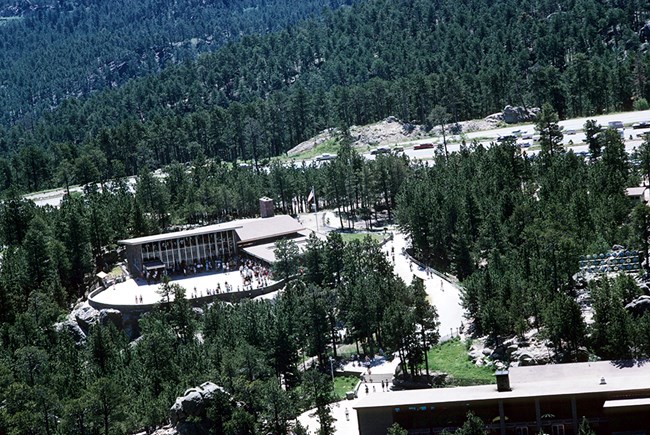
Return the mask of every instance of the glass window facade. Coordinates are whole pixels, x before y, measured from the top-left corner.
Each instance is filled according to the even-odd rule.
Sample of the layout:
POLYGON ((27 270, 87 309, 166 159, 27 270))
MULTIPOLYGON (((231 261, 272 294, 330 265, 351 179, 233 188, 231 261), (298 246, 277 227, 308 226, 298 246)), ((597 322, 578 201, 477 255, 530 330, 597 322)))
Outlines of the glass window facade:
POLYGON ((230 256, 237 254, 236 237, 234 231, 230 230, 175 239, 145 243, 141 245, 142 263, 157 260, 162 261, 167 269, 173 272, 180 271, 187 265, 203 264, 207 261, 221 261, 228 260, 230 256))

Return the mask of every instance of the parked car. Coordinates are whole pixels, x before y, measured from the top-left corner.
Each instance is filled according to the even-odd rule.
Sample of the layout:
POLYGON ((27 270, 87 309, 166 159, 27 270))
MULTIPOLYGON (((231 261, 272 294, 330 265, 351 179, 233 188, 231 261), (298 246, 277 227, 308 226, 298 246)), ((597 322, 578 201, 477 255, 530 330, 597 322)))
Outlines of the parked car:
POLYGON ((634 129, 639 129, 650 128, 650 121, 644 121, 633 124, 632 127, 634 129))
POLYGON ((325 154, 320 155, 315 158, 316 161, 327 161, 332 160, 336 158, 336 156, 337 155, 324 153, 325 154))
POLYGON ((378 147, 370 152, 371 155, 375 155, 382 154, 390 153, 390 148, 386 147, 378 147))
POLYGON ((399 153, 404 151, 404 148, 401 146, 397 146, 392 148, 393 153, 399 153))
POLYGON ((511 141, 512 141, 516 140, 516 136, 512 135, 502 135, 504 136, 499 136, 497 139, 498 142, 511 141))
POLYGON ((624 124, 621 122, 623 121, 610 121, 608 124, 609 129, 610 128, 619 129, 624 129, 624 124))
POLYGON ((431 143, 425 143, 421 144, 415 145, 413 149, 415 150, 430 149, 434 148, 434 145, 431 143))

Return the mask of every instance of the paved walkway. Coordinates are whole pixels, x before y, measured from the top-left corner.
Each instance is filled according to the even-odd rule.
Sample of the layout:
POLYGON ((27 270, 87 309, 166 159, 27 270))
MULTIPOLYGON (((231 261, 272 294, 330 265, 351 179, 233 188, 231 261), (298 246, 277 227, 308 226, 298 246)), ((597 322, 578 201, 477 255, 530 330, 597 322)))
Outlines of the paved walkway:
MULTIPOLYGON (((390 230, 393 234, 393 240, 386 243, 382 249, 393 264, 395 273, 408 284, 412 283, 413 275, 423 279, 429 300, 437 309, 440 323, 439 330, 442 340, 458 335, 458 331, 464 320, 464 311, 461 305, 461 297, 459 288, 451 282, 435 274, 426 271, 410 261, 403 251, 409 244, 405 235, 398 231, 396 227, 391 226, 390 230)), ((366 376, 367 384, 362 383, 359 389, 358 398, 351 400, 343 400, 332 404, 332 413, 337 434, 354 435, 359 433, 356 412, 354 408, 361 398, 371 398, 384 394, 391 394, 389 390, 382 391, 381 381, 391 377, 400 359, 396 358, 390 363, 386 363, 376 367, 372 367, 369 375, 364 367, 356 367, 351 364, 345 366, 345 371, 356 371, 360 374, 366 376), (365 393, 365 385, 368 385, 368 393, 365 393)), ((318 234, 323 238, 328 232, 338 228, 339 220, 332 211, 323 211, 318 213, 318 234), (329 220, 331 226, 323 225, 323 216, 329 220)), ((316 410, 312 409, 300 415, 298 419, 303 425, 308 427, 310 433, 317 433, 319 427, 315 414, 316 410)), ((313 212, 308 215, 301 215, 300 220, 306 228, 316 230, 316 219, 313 212)), ((365 229, 365 225, 361 222, 357 224, 357 229, 365 229)))
MULTIPOLYGON (((423 279, 430 303, 436 306, 438 312, 440 324, 439 329, 440 334, 443 339, 458 335, 459 330, 464 321, 464 310, 461 305, 461 296, 459 288, 451 282, 435 274, 428 274, 416 264, 412 264, 407 256, 402 253, 403 249, 407 248, 409 244, 406 236, 398 230, 394 225, 389 228, 393 235, 393 240, 385 244, 382 249, 388 253, 388 257, 394 266, 394 272, 408 284, 412 283, 413 275, 423 279)), ((339 220, 333 211, 329 210, 318 211, 318 234, 324 238, 328 232, 339 228, 339 220)), ((308 229, 316 231, 316 217, 314 213, 300 215, 300 221, 308 229)), ((365 231, 365 223, 361 221, 356 223, 356 229, 365 231)), ((348 225, 345 219, 343 224, 348 225)))
POLYGON ((425 287, 430 303, 436 306, 440 321, 439 332, 442 338, 458 335, 458 331, 464 321, 465 312, 461 305, 461 296, 459 288, 451 282, 433 273, 427 274, 426 270, 422 269, 416 264, 412 264, 407 256, 401 252, 409 245, 405 235, 394 229, 394 239, 383 246, 384 252, 389 252, 391 262, 394 254, 394 272, 410 285, 414 275, 424 280, 425 287))
MULTIPOLYGON (((358 391, 358 398, 351 400, 342 400, 331 405, 332 414, 337 434, 353 435, 354 434, 359 434, 357 416, 354 408, 362 398, 377 396, 390 393, 387 387, 382 390, 381 381, 391 379, 399 362, 399 358, 395 358, 392 362, 387 362, 371 367, 369 375, 365 367, 358 367, 354 366, 350 363, 343 368, 347 371, 357 371, 365 377, 366 382, 362 382, 358 391)), ((298 421, 304 426, 308 428, 309 433, 317 433, 319 426, 314 408, 298 416, 298 421)))

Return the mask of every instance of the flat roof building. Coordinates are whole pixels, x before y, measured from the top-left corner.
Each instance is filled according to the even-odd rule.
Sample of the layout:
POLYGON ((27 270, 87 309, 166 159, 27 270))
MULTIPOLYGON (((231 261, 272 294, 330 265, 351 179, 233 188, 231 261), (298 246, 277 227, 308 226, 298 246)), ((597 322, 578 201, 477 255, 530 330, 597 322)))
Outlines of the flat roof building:
POLYGON ((363 398, 356 407, 360 435, 386 433, 387 428, 396 422, 412 434, 435 434, 461 427, 469 410, 482 419, 490 433, 505 435, 523 435, 543 432, 554 435, 577 434, 579 425, 584 415, 597 434, 643 434, 650 430, 650 366, 647 361, 603 361, 598 362, 510 368, 508 375, 509 388, 498 388, 494 385, 403 391, 363 398))
POLYGON ((275 241, 281 238, 295 239, 299 241, 305 238, 307 234, 304 228, 298 221, 287 215, 279 215, 266 218, 244 219, 180 231, 122 240, 118 242, 126 247, 126 256, 130 274, 136 277, 164 269, 174 272, 182 271, 186 266, 193 265, 200 267, 207 262, 226 261, 243 251, 268 263, 274 262, 273 249, 267 250, 255 249, 259 246, 273 245, 275 241))

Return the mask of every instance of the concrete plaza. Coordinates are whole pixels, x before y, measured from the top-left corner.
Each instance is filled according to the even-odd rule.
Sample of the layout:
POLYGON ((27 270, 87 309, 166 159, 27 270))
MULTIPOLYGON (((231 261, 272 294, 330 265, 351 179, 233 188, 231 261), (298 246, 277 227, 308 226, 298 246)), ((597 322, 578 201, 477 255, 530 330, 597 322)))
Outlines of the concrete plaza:
MULTIPOLYGON (((161 284, 152 282, 148 284, 145 279, 137 278, 118 283, 95 295, 92 299, 98 303, 114 305, 141 305, 154 304, 160 302, 161 298, 158 292, 161 284)), ((171 278, 170 283, 177 283, 186 289, 186 299, 208 296, 208 291, 212 292, 220 286, 221 293, 226 293, 226 284, 231 287, 230 293, 244 290, 244 281, 239 270, 227 272, 206 272, 190 276, 176 276, 171 278)), ((274 280, 268 280, 268 285, 275 284, 274 280)), ((258 288, 256 282, 252 288, 258 288)))
MULTIPOLYGON (((399 362, 399 358, 395 358, 390 362, 386 361, 381 364, 371 367, 370 375, 365 367, 360 367, 354 366, 351 362, 344 367, 345 372, 358 372, 359 376, 365 378, 366 382, 361 381, 357 392, 358 397, 351 400, 342 400, 331 405, 331 414, 335 421, 334 425, 338 434, 359 434, 357 414, 353 407, 362 399, 375 397, 379 398, 382 395, 391 394, 387 387, 388 383, 384 384, 386 389, 382 390, 381 380, 388 382, 391 379, 399 362)), ((298 421, 304 426, 308 428, 309 433, 317 433, 319 427, 314 408, 298 416, 298 421)))

